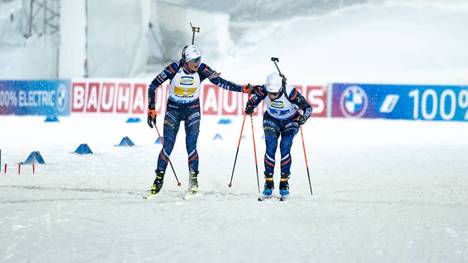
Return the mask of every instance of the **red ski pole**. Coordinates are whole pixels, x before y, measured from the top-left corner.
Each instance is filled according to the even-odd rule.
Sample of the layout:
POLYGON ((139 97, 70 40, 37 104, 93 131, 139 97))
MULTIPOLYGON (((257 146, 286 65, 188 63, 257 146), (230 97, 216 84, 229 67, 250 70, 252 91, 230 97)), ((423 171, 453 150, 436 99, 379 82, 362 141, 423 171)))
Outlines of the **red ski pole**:
POLYGON ((245 112, 244 111, 244 115, 242 124, 241 129, 237 146, 237 148, 236 152, 233 166, 231 175, 230 182, 229 181, 228 187, 232 187, 232 185, 233 177, 237 160, 239 150, 240 146, 240 143, 242 138, 243 130, 245 122, 246 116, 245 112))
POLYGON ((310 191, 311 195, 313 195, 313 193, 311 183, 309 168, 308 163, 306 152, 306 150, 304 140, 303 134, 302 127, 300 127, 301 136, 302 140, 303 151, 305 160, 306 168, 308 179, 310 191))
POLYGON ((253 119, 252 114, 250 114, 251 124, 252 132, 252 136, 254 152, 256 173, 257 184, 258 190, 259 195, 260 193, 260 185, 259 180, 258 163, 256 151, 256 146, 254 132, 253 119))

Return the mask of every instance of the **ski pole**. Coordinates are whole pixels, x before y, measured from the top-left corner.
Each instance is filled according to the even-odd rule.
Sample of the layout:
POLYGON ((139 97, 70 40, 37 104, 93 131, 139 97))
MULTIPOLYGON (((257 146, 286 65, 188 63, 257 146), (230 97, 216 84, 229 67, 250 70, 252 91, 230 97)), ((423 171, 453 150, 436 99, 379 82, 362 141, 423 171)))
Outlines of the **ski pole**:
POLYGON ((239 150, 240 146, 240 143, 242 138, 243 130, 245 122, 246 117, 246 113, 244 111, 244 115, 243 120, 239 137, 237 148, 236 152, 233 166, 231 176, 230 181, 228 185, 228 187, 232 187, 232 182, 234 173, 237 160, 239 150))
POLYGON ((308 179, 310 191, 311 195, 313 195, 312 187, 311 182, 309 169, 305 146, 303 134, 302 127, 300 127, 301 136, 302 140, 303 151, 305 160, 306 168, 308 179))
POLYGON ((252 136, 254 152, 256 173, 257 184, 258 190, 259 195, 260 193, 260 186, 259 179, 258 164, 256 150, 256 146, 254 132, 253 119, 252 114, 250 114, 251 124, 252 132, 252 136))
MULTIPOLYGON (((169 163, 173 172, 175 178, 177 182, 177 184, 180 188, 181 184, 179 181, 174 168, 169 156, 167 156, 168 158, 169 163)), ((163 138, 160 135, 159 131, 156 125, 154 125, 155 128, 159 138, 163 138)), ((164 144, 164 141, 163 142, 164 144)))

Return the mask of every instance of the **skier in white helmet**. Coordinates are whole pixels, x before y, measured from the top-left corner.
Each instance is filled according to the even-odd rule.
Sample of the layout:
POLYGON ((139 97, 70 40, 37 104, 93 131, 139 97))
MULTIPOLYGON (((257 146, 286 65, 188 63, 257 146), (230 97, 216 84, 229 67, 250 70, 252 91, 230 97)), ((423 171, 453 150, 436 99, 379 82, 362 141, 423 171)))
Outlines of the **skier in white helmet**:
POLYGON ((312 112, 312 108, 306 100, 293 86, 287 85, 285 80, 277 73, 270 73, 266 79, 266 83, 262 86, 255 86, 255 94, 248 100, 245 110, 245 114, 252 114, 257 105, 263 100, 265 100, 266 109, 263 119, 263 125, 265 137, 266 151, 264 158, 265 172, 264 170, 265 180, 263 193, 264 197, 271 197, 274 187, 273 177, 275 164, 275 154, 277 149, 279 137, 281 137, 280 145, 281 159, 281 176, 279 186, 279 192, 282 198, 289 195, 289 182, 291 163, 292 161, 290 152, 294 137, 297 133, 300 125, 304 124, 310 116, 312 112))
POLYGON ((151 188, 150 194, 157 194, 162 188, 165 171, 167 167, 170 156, 174 146, 180 123, 184 121, 186 137, 186 148, 188 155, 189 185, 189 191, 194 193, 198 190, 199 158, 197 150, 197 141, 199 133, 200 123, 200 103, 199 99, 201 88, 201 84, 205 79, 209 79, 213 83, 226 90, 241 92, 250 93, 251 89, 249 84, 244 86, 239 85, 219 77, 220 74, 212 69, 207 65, 201 62, 201 52, 195 45, 190 45, 183 48, 179 63, 173 63, 169 65, 159 74, 154 79, 149 86, 148 95, 148 114, 147 123, 152 129, 156 122, 157 113, 155 109, 155 92, 157 88, 163 84, 166 80, 170 80, 169 87, 169 94, 167 104, 167 109, 165 114, 163 136, 163 147, 158 157, 155 180, 151 188))

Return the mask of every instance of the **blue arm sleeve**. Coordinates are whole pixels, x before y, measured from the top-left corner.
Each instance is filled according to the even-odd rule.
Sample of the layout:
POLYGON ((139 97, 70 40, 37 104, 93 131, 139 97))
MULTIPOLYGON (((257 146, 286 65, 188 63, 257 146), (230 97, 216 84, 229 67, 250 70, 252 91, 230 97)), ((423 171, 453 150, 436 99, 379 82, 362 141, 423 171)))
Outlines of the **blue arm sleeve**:
MULTIPOLYGON (((217 78, 213 78, 209 79, 212 83, 226 90, 228 90, 238 92, 243 92, 243 86, 224 79, 220 77, 215 77, 217 78)), ((214 73, 216 72, 207 65, 203 63, 202 63, 199 68, 198 72, 200 76, 200 81, 202 81, 207 78, 214 73)))
POLYGON ((172 79, 175 75, 179 69, 179 65, 177 63, 173 63, 169 65, 162 71, 162 72, 155 77, 149 86, 148 93, 148 100, 149 108, 154 108, 155 106, 155 92, 157 88, 161 85, 168 79, 172 79))
POLYGON ((255 87, 254 85, 253 92, 254 94, 258 94, 259 96, 263 96, 264 99, 267 95, 267 93, 265 85, 256 85, 255 87))

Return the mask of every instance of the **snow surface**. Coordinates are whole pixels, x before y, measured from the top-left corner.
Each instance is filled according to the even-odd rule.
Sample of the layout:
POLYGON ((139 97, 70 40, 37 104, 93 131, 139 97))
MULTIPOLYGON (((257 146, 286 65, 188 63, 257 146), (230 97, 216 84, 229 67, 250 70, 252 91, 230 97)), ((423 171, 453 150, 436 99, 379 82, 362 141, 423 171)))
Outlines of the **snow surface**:
MULTIPOLYGON (((168 168, 164 188, 156 200, 143 200, 142 196, 152 183, 156 159, 161 146, 154 143, 157 134, 143 123, 127 124, 123 116, 74 115, 62 118, 60 123, 44 123, 41 117, 0 117, 2 161, 9 163, 9 172, 0 176, 0 262, 280 262, 464 262, 468 257, 468 165, 466 161, 468 154, 468 125, 464 123, 331 119, 313 119, 303 127, 314 195, 310 196, 300 136, 296 136, 292 154, 291 198, 284 203, 274 199, 258 203, 250 124, 247 119, 232 188, 228 188, 242 117, 235 117, 230 125, 217 125, 218 117, 203 116, 199 144, 200 166, 200 196, 189 201, 182 200, 187 184, 187 166, 183 129, 179 133, 172 159, 183 186, 177 188, 172 172, 168 168), (22 174, 18 177, 15 164, 26 159, 29 152, 39 150, 48 164, 38 167, 34 176, 29 165, 22 167, 22 174), (82 156, 71 153, 82 143, 88 143, 95 154, 90 156, 82 156), (138 146, 131 148, 115 147, 123 136, 129 136, 138 146), (216 133, 221 133, 223 140, 212 140, 216 133)), ((261 117, 254 119, 260 173, 263 169, 264 144, 262 140, 261 117)), ((161 130, 162 119, 160 115, 158 122, 161 130)))

